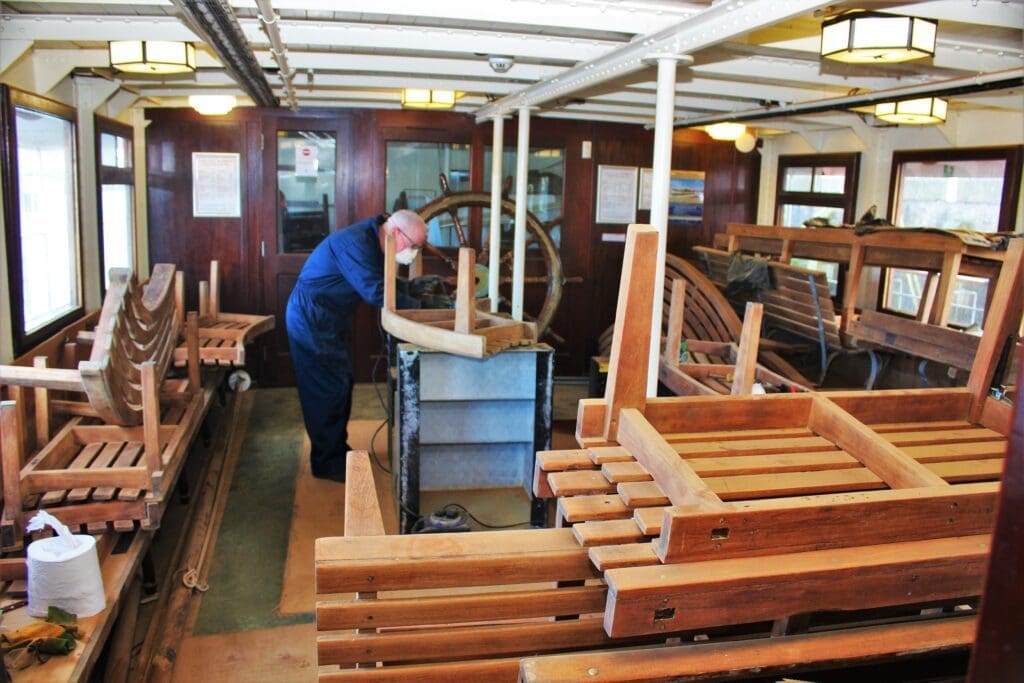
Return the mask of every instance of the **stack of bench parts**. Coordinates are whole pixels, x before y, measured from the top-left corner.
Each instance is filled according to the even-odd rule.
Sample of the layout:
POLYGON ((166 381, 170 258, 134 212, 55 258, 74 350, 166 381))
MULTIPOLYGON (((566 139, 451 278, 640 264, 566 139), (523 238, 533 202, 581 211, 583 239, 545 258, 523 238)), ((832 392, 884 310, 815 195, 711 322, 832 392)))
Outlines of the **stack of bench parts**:
POLYGON ((381 680, 686 680, 718 676, 765 675, 967 650, 973 639, 1012 417, 1011 407, 988 395, 996 358, 1020 321, 1020 271, 999 278, 967 388, 646 398, 656 232, 634 225, 628 234, 606 395, 580 402, 576 432, 579 449, 537 453, 533 492, 555 500, 556 528, 421 536, 384 536, 372 483, 349 474, 345 537, 318 539, 316 554, 318 651, 321 682, 377 677, 381 680))

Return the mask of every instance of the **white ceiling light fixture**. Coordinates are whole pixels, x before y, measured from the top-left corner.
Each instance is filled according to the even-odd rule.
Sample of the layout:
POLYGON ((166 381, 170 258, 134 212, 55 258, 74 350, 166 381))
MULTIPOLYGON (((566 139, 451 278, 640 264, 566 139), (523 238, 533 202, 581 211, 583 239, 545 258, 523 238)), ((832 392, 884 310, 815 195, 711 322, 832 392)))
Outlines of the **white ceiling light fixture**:
POLYGON ((712 139, 722 141, 735 141, 746 132, 746 128, 743 124, 732 122, 723 122, 704 126, 704 130, 712 139))
POLYGON ((749 153, 755 149, 757 141, 757 136, 751 129, 747 129, 735 139, 735 148, 742 153, 749 153))
POLYGON ((194 72, 196 68, 196 57, 195 48, 192 43, 180 41, 156 41, 126 40, 124 41, 109 41, 108 46, 109 60, 111 67, 123 72, 146 74, 169 74, 194 72))
POLYGON ((929 19, 873 12, 858 11, 840 15, 822 23, 820 51, 822 57, 848 63, 893 63, 934 56, 937 30, 937 22, 929 19))
POLYGON ((936 97, 928 97, 909 100, 879 103, 875 107, 875 117, 879 119, 890 123, 916 125, 927 125, 943 123, 947 116, 947 101, 936 97))
POLYGON ((450 109, 454 107, 457 96, 457 92, 450 90, 440 90, 420 88, 404 88, 402 92, 401 102, 403 107, 412 108, 435 109, 450 109))
POLYGON ((230 112, 237 104, 237 98, 233 95, 193 95, 188 98, 189 105, 198 112, 203 115, 210 116, 215 116, 224 115, 230 112))

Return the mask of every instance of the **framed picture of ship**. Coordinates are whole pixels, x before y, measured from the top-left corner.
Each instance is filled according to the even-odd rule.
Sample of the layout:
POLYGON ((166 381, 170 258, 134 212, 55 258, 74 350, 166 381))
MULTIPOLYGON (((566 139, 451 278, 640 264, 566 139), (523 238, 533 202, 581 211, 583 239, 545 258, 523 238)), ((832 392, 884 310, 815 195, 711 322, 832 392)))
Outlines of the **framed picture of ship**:
POLYGON ((668 222, 673 223, 702 223, 705 180, 705 173, 701 171, 682 171, 672 170, 670 178, 670 189, 668 222))

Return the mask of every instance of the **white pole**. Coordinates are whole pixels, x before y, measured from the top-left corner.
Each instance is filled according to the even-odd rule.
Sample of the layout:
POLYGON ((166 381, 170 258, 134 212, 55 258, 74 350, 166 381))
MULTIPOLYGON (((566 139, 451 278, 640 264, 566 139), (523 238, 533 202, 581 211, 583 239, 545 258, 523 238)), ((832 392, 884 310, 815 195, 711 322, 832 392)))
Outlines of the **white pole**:
POLYGON ((512 295, 512 319, 519 321, 523 321, 523 303, 524 293, 526 228, 528 163, 529 149, 530 107, 522 107, 518 109, 519 119, 517 150, 514 245, 512 295))
POLYGON ((491 183, 490 227, 489 240, 489 274, 488 291, 490 302, 490 310, 493 314, 498 311, 500 295, 499 291, 501 254, 500 250, 501 234, 501 195, 503 183, 502 171, 503 155, 503 133, 504 117, 496 116, 493 120, 493 129, 491 183))
POLYGON ((667 243, 667 230, 673 131, 675 84, 677 62, 681 60, 692 62, 690 58, 677 55, 659 55, 655 57, 658 61, 655 130, 652 171, 652 190, 650 222, 658 234, 658 248, 655 273, 655 289, 654 293, 647 390, 648 396, 656 396, 661 345, 663 289, 667 243))

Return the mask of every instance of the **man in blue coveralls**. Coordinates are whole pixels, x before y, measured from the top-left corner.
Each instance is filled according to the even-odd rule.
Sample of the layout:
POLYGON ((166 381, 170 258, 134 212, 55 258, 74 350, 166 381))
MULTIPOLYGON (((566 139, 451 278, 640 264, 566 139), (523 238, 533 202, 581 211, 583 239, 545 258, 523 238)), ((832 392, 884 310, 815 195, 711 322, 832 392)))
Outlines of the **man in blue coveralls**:
MULTIPOLYGON (((302 269, 286 308, 286 326, 304 420, 311 443, 311 466, 314 477, 344 482, 346 454, 349 450, 347 427, 351 406, 353 376, 348 343, 354 314, 360 299, 379 308, 383 303, 384 251, 385 235, 394 235, 396 242, 396 261, 402 264, 411 263, 426 240, 427 228, 416 212, 402 210, 364 220, 329 235, 312 252, 302 269)), ((399 308, 418 308, 420 302, 397 292, 399 308)))

